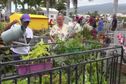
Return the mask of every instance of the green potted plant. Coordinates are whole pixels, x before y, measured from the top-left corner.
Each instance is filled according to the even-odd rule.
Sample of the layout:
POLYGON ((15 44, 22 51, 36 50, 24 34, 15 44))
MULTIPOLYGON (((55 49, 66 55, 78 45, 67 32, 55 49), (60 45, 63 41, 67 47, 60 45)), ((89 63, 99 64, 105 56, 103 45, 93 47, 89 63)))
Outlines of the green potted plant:
MULTIPOLYGON (((1 21, 0 24, 0 36, 3 31, 4 29, 4 25, 1 21)), ((1 38, 0 40, 0 47, 2 47, 3 46, 3 42, 1 38)))
MULTIPOLYGON (((51 63, 50 59, 46 59, 48 60, 45 60, 39 63, 33 62, 30 64, 17 65, 17 69, 19 74, 22 75, 33 72, 40 71, 47 69, 50 69, 52 67, 52 63, 51 63)), ((25 60, 33 59, 40 58, 43 56, 47 56, 51 54, 48 52, 49 45, 44 44, 42 41, 38 43, 33 47, 33 48, 30 53, 26 56, 22 56, 22 59, 25 60)))

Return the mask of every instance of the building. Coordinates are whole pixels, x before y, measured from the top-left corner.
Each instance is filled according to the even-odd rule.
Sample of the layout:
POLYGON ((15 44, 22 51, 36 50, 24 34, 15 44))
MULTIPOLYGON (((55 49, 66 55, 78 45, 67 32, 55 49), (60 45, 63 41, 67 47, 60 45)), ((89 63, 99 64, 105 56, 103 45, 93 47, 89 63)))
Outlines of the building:
MULTIPOLYGON (((49 8, 49 16, 48 17, 50 21, 50 19, 55 20, 58 13, 58 10, 57 10, 53 8, 49 8)), ((42 11, 44 14, 45 15, 47 16, 47 8, 41 7, 42 11)))

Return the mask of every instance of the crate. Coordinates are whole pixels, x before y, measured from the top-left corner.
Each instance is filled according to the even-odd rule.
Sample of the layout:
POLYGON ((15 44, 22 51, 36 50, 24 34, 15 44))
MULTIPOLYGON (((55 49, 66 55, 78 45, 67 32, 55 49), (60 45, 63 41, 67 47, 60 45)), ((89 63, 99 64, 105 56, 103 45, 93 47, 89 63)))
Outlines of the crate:
POLYGON ((50 62, 44 62, 46 63, 33 64, 17 65, 18 66, 16 66, 18 74, 21 75, 25 75, 26 74, 35 72, 40 71, 47 70, 52 68, 52 63, 50 62))

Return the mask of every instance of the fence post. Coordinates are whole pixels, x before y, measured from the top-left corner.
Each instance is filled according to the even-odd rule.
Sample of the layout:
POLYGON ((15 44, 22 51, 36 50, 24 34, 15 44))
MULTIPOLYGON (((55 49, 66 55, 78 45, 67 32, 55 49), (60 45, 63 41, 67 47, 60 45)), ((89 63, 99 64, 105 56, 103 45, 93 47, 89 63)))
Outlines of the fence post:
POLYGON ((122 63, 123 56, 124 54, 124 50, 122 45, 121 47, 121 57, 119 67, 119 73, 118 84, 120 84, 121 71, 122 63))
MULTIPOLYGON (((0 84, 2 84, 2 78, 1 80, 2 74, 1 72, 3 71, 1 69, 3 68, 0 68, 0 84)), ((0 67, 3 67, 1 65, 0 63, 0 67)))

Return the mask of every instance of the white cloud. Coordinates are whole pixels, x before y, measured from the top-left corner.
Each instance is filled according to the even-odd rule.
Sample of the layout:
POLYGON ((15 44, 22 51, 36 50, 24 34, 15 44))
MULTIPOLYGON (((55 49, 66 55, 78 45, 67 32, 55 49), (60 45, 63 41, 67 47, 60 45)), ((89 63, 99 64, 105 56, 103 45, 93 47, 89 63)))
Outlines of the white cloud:
MULTIPOLYGON (((78 0, 78 6, 82 6, 91 5, 100 4, 107 3, 111 3, 115 0, 94 0, 90 2, 87 0, 78 0)), ((126 3, 126 0, 119 0, 119 3, 123 4, 121 3, 126 3)))
MULTIPOLYGON (((100 4, 109 3, 113 3, 114 0, 94 0, 90 1, 86 0, 78 0, 78 6, 82 6, 93 5, 100 4)), ((126 3, 126 0, 119 0, 119 4, 126 3)), ((73 7, 72 3, 71 2, 71 7, 73 7)))
MULTIPOLYGON (((102 4, 107 3, 111 3, 115 0, 94 0, 90 2, 87 0, 78 0, 78 6, 84 6, 91 5, 102 4)), ((121 3, 126 3, 126 0, 119 0, 119 3, 123 4, 121 3)), ((13 4, 12 6, 12 11, 16 10, 15 9, 15 6, 13 4)), ((70 7, 73 7, 72 3, 71 2, 70 7)))

